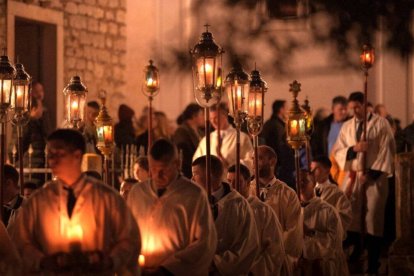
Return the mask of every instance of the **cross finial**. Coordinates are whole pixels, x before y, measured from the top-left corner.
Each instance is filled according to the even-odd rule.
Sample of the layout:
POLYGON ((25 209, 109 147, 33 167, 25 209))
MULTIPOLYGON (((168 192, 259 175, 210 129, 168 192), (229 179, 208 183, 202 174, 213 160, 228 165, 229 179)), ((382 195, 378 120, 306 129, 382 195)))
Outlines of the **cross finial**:
POLYGON ((211 26, 207 23, 203 26, 206 28, 206 32, 208 32, 208 28, 211 26))

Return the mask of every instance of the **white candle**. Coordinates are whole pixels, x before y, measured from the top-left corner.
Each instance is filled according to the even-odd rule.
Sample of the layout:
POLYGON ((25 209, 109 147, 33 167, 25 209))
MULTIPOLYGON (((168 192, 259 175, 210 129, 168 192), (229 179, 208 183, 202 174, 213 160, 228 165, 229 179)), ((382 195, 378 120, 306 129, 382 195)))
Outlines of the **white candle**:
POLYGON ((141 254, 140 254, 138 259, 138 263, 140 267, 144 267, 145 265, 145 256, 141 254))
POLYGON ((72 102, 71 107, 71 115, 74 119, 78 119, 79 115, 78 113, 79 109, 78 103, 76 100, 72 102))

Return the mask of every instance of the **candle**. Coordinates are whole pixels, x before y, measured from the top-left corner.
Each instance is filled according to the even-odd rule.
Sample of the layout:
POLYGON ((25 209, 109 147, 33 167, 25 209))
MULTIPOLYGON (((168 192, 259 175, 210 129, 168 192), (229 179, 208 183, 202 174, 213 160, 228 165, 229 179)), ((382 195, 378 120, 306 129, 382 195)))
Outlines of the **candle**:
POLYGON ((237 82, 236 80, 235 84, 236 90, 236 110, 237 110, 241 111, 242 105, 242 88, 237 82))
POLYGON ((154 81, 151 77, 147 79, 147 87, 152 88, 156 87, 156 83, 157 83, 155 79, 154 81))
POLYGON ((16 95, 16 102, 15 107, 18 108, 24 108, 24 103, 23 99, 24 93, 24 86, 17 86, 16 95))
POLYGON ((79 113, 78 115, 79 107, 78 102, 79 101, 76 100, 72 101, 71 106, 71 117, 75 118, 73 119, 78 119, 79 113))
POLYGON ((208 63, 204 64, 201 65, 200 70, 200 83, 202 83, 205 85, 212 85, 213 83, 213 67, 208 63))
POLYGON ((10 100, 6 98, 9 96, 9 95, 11 87, 11 80, 4 80, 0 82, 1 101, 2 103, 7 102, 10 100))
POLYGON ((296 136, 298 133, 298 124, 297 120, 292 120, 290 124, 290 133, 291 135, 289 136, 296 136))
POLYGON ((104 134, 104 139, 105 143, 112 143, 112 126, 104 126, 103 132, 104 134))
POLYGON ((83 235, 83 231, 82 227, 78 224, 68 224, 67 231, 67 237, 69 241, 69 245, 70 251, 81 251, 82 245, 83 235))
MULTIPOLYGON (((262 102, 260 98, 252 98, 254 99, 250 99, 249 104, 249 108, 248 112, 249 116, 258 117, 256 116, 261 116, 262 102)), ((253 94, 256 96, 261 96, 259 95, 253 94)))
POLYGON ((145 265, 145 256, 141 254, 140 254, 138 259, 138 263, 140 267, 144 267, 145 265))

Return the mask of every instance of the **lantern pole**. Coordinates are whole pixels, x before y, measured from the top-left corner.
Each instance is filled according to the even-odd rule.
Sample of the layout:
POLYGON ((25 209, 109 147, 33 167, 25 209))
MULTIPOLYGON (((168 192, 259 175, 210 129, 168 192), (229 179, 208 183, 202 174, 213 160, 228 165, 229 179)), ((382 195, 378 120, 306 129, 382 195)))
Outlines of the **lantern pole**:
POLYGON ((211 179, 211 149, 210 126, 209 120, 210 108, 211 106, 216 105, 220 102, 222 91, 222 58, 223 49, 214 42, 213 35, 208 29, 209 25, 207 24, 203 26, 207 29, 203 32, 199 41, 190 51, 192 57, 193 63, 192 69, 193 73, 193 83, 195 98, 199 105, 204 108, 204 115, 206 151, 206 165, 205 169, 206 177, 206 189, 211 203, 212 188, 211 179))
POLYGON ((142 91, 148 99, 148 141, 147 152, 151 148, 153 141, 153 109, 152 102, 154 97, 158 94, 159 90, 159 71, 157 67, 153 65, 153 60, 149 60, 149 65, 146 66, 144 70, 144 86, 142 91))
POLYGON ((264 117, 264 95, 268 88, 266 83, 261 79, 260 72, 256 68, 255 64, 255 70, 251 72, 251 78, 249 94, 248 98, 247 119, 247 127, 249 132, 253 139, 254 153, 255 180, 256 182, 256 196, 260 199, 260 181, 258 153, 259 140, 258 137, 262 130, 264 117))

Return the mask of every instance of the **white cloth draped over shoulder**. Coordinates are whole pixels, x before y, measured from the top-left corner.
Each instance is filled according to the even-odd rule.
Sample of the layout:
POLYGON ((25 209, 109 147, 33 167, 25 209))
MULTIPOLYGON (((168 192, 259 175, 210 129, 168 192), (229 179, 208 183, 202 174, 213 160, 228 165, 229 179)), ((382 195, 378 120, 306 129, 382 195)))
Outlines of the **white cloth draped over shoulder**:
POLYGON ((83 175, 76 185, 77 197, 71 218, 67 212, 67 192, 63 187, 63 183, 58 180, 46 183, 44 187, 37 190, 25 203, 18 215, 11 235, 22 257, 26 271, 38 271, 41 259, 45 256, 60 252, 70 252, 75 234, 76 242, 80 242, 82 251, 90 251, 99 250, 110 256, 114 264, 115 272, 121 273, 127 270, 134 274, 137 269, 137 259, 140 248, 140 239, 137 225, 125 202, 114 189, 92 178, 83 175))
POLYGON ((330 204, 336 209, 340 216, 344 234, 345 234, 348 229, 349 225, 351 224, 353 215, 352 214, 352 209, 351 204, 349 200, 344 193, 337 185, 332 183, 328 180, 323 183, 317 183, 315 187, 315 192, 321 199, 330 204))
POLYGON ((201 188, 183 176, 179 176, 176 180, 169 184, 162 196, 158 197, 155 187, 148 181, 134 185, 128 196, 128 205, 140 227, 142 242, 142 249, 141 253, 145 258, 145 267, 149 268, 162 266, 175 275, 207 275, 216 248, 217 238, 215 228, 206 193, 201 188))
POLYGON ((254 265, 251 269, 253 275, 263 276, 280 275, 289 275, 289 268, 286 257, 283 241, 283 231, 276 215, 271 207, 261 201, 255 196, 251 196, 247 199, 251 207, 254 215, 259 238, 260 250, 254 265))
POLYGON ((232 190, 217 202, 218 214, 215 223, 218 237, 218 241, 216 253, 214 257, 214 264, 220 275, 247 275, 253 264, 259 251, 259 240, 253 213, 247 201, 236 190, 232 190))
POLYGON ((21 273, 20 268, 21 270, 21 260, 16 248, 9 236, 3 223, 0 220, 0 275, 20 275, 21 273))
MULTIPOLYGON (((365 216, 365 225, 367 233, 376 236, 382 236, 384 227, 384 216, 386 201, 388 194, 388 179, 394 172, 395 141, 389 124, 387 120, 377 115, 373 114, 367 124, 367 136, 368 148, 366 156, 366 161, 367 169, 373 170, 381 173, 377 179, 369 179, 365 186, 367 210, 365 216)), ((362 223, 361 223, 363 208, 363 186, 360 177, 363 174, 362 153, 358 153, 354 159, 347 158, 348 152, 357 143, 356 134, 357 122, 355 117, 343 124, 332 152, 340 168, 346 172, 343 184, 340 187, 345 191, 352 187, 352 193, 350 198, 353 214, 353 218, 348 230, 350 231, 361 232, 362 223), (350 186, 350 182, 354 182, 354 186, 350 186), (356 177, 351 176, 354 174, 356 177)))
MULTIPOLYGON (((318 275, 325 276, 341 276, 349 274, 346 263, 345 257, 342 248, 342 243, 343 233, 340 218, 334 207, 319 198, 313 197, 303 209, 304 225, 311 233, 305 232, 304 240, 303 257, 305 260, 318 263, 318 275)), ((302 267, 303 270, 310 270, 306 267, 302 267)), ((317 274, 308 274, 312 276, 317 274)))

